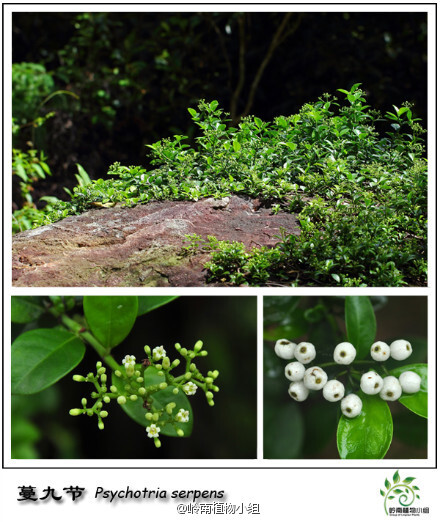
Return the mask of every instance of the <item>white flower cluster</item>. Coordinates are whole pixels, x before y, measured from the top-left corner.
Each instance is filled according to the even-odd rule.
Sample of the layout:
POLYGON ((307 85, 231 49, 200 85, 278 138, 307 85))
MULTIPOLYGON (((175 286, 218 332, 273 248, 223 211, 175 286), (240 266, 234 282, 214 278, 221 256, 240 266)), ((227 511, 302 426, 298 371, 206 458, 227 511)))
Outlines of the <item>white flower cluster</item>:
MULTIPOLYGON (((285 368, 285 376, 291 383, 288 390, 290 397, 299 402, 305 401, 311 390, 322 390, 324 398, 331 402, 341 401, 341 410, 346 417, 353 418, 359 415, 362 410, 362 400, 358 395, 351 393, 345 396, 345 388, 343 383, 335 379, 328 380, 327 373, 318 366, 312 366, 306 369, 304 365, 313 361, 317 355, 313 344, 306 342, 296 344, 285 339, 281 339, 276 342, 275 352, 280 358, 288 360, 297 359, 288 363, 285 368)), ((420 389, 421 379, 419 375, 410 371, 403 372, 398 379, 392 376, 382 377, 374 371, 370 371, 362 375, 360 382, 361 390, 368 395, 378 394, 383 400, 392 401, 399 399, 402 393, 417 393, 420 389)), ((412 352, 411 344, 404 340, 393 341, 390 346, 380 341, 373 344, 370 351, 372 358, 376 361, 384 361, 390 357, 399 361, 406 359, 412 352)), ((333 355, 334 362, 341 365, 349 365, 356 359, 356 349, 351 343, 343 342, 335 347, 333 355)))

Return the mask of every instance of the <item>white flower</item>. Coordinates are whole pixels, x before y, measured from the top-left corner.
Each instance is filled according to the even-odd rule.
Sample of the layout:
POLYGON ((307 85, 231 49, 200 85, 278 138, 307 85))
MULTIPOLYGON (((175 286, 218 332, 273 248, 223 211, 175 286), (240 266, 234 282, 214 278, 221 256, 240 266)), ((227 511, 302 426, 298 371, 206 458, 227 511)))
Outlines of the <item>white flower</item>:
POLYGON ((166 357, 166 352, 163 347, 164 346, 160 346, 153 349, 152 354, 154 360, 157 361, 165 357, 166 357))
POLYGON ((146 428, 147 433, 149 438, 156 438, 159 436, 160 428, 154 424, 152 424, 146 428))
POLYGON ((188 410, 180 409, 178 413, 176 415, 176 421, 184 423, 189 422, 189 412, 188 410))
POLYGON ((397 340, 390 344, 391 357, 396 360, 400 361, 406 359, 411 355, 412 351, 412 346, 408 341, 404 340, 397 340))
POLYGON ((304 376, 304 385, 310 390, 319 390, 323 388, 327 382, 328 378, 326 372, 319 367, 315 366, 307 369, 304 376))
POLYGON ((346 342, 343 342, 338 344, 335 348, 333 356, 334 360, 337 364, 348 365, 352 363, 356 356, 356 350, 354 346, 350 343, 346 342))
POLYGON ((380 392, 380 396, 383 400, 390 401, 394 401, 400 398, 402 393, 402 389, 401 385, 399 381, 396 377, 392 376, 388 376, 383 379, 383 386, 380 392))
POLYGON ((348 394, 341 402, 341 408, 342 412, 346 417, 351 418, 357 417, 361 413, 362 409, 362 400, 357 395, 353 394, 348 394))
POLYGON ((373 395, 378 394, 382 390, 383 384, 383 379, 374 371, 369 371, 361 376, 360 387, 363 392, 368 395, 373 395))
POLYGON ((307 364, 311 362, 316 356, 316 352, 315 348, 313 344, 308 342, 301 342, 296 346, 294 350, 294 354, 297 360, 303 364, 307 364))
POLYGON ((376 361, 386 361, 390 356, 390 348, 386 343, 379 341, 372 344, 370 351, 371 357, 376 361))
POLYGON ((285 339, 280 339, 276 341, 275 348, 275 352, 277 356, 283 359, 294 359, 294 352, 296 344, 285 339))
POLYGON ((332 402, 336 402, 342 399, 344 395, 345 389, 344 384, 337 380, 329 380, 325 385, 323 389, 323 396, 327 401, 332 402))
POLYGON ((420 390, 421 382, 421 377, 417 373, 410 371, 404 371, 399 377, 399 381, 403 392, 409 394, 416 393, 420 390))
POLYGON ((295 362, 288 363, 285 368, 285 375, 288 380, 295 382, 300 381, 303 379, 305 372, 305 368, 303 364, 299 362, 295 361, 295 362))
POLYGON ((306 400, 309 394, 309 391, 305 386, 303 382, 292 382, 289 387, 288 392, 291 398, 292 398, 298 402, 301 402, 306 400))
POLYGON ((183 390, 186 395, 193 395, 196 393, 198 386, 191 381, 189 381, 183 386, 183 390))
POLYGON ((127 355, 123 358, 122 363, 125 367, 125 368, 134 367, 136 360, 135 356, 131 355, 127 355))

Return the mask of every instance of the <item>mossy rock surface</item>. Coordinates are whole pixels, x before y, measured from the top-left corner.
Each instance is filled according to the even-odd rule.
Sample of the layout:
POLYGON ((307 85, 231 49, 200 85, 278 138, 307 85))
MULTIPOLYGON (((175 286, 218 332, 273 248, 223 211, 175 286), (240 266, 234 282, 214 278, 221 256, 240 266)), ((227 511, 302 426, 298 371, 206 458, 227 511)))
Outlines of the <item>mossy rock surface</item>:
POLYGON ((273 247, 278 241, 281 227, 291 234, 299 234, 297 217, 293 214, 281 212, 273 215, 270 208, 261 207, 258 201, 233 196, 222 200, 204 199, 196 202, 184 201, 170 201, 154 202, 132 208, 117 206, 113 208, 92 210, 79 216, 69 217, 59 222, 17 234, 13 238, 12 278, 14 286, 43 287, 98 287, 206 286, 206 271, 203 266, 209 260, 209 254, 202 252, 187 256, 182 249, 186 244, 185 235, 197 234, 204 238, 211 234, 221 240, 239 241, 249 248, 264 246, 273 247))

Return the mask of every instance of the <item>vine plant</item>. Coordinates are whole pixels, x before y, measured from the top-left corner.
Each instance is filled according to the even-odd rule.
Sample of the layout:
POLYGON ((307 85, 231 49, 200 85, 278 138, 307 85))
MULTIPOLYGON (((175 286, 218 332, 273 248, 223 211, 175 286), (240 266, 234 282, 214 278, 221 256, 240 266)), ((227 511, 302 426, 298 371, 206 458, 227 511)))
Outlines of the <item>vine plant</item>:
POLYGON ((37 393, 49 387, 76 368, 83 358, 87 345, 94 349, 99 357, 95 370, 83 375, 76 374, 72 376, 74 382, 92 384, 91 396, 80 399, 81 407, 71 408, 69 412, 71 416, 86 415, 90 417, 96 416, 99 429, 104 429, 104 420, 108 415, 107 407, 114 400, 129 417, 146 429, 146 435, 153 440, 156 447, 161 447, 160 436, 187 437, 191 435, 193 424, 193 412, 188 397, 195 394, 199 388, 203 391, 210 406, 214 405, 214 393, 220 391, 215 382, 219 374, 217 370, 207 372, 205 377, 197 367, 196 359, 209 355, 199 339, 190 350, 176 343, 175 348, 179 357, 172 359, 163 346, 152 348, 145 346, 134 355, 115 358, 112 352, 127 336, 133 328, 136 318, 170 302, 176 297, 87 296, 83 298, 67 297, 12 297, 12 322, 23 323, 34 321, 47 312, 57 318, 60 326, 53 328, 37 328, 26 331, 17 337, 12 344, 11 363, 11 389, 13 394, 26 395, 37 393), (73 312, 74 308, 82 298, 83 316, 73 312))

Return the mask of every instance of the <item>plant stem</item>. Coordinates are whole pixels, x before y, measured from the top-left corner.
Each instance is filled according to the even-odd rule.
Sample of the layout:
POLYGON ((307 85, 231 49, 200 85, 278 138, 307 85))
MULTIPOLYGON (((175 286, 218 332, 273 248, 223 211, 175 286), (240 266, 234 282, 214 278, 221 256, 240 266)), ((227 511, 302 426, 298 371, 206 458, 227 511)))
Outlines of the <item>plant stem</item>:
POLYGON ((115 360, 108 352, 104 346, 88 331, 81 331, 83 328, 81 324, 67 316, 68 315, 62 314, 61 319, 62 323, 71 331, 80 337, 84 341, 91 345, 95 350, 103 361, 111 368, 114 370, 119 370, 119 366, 115 360))

